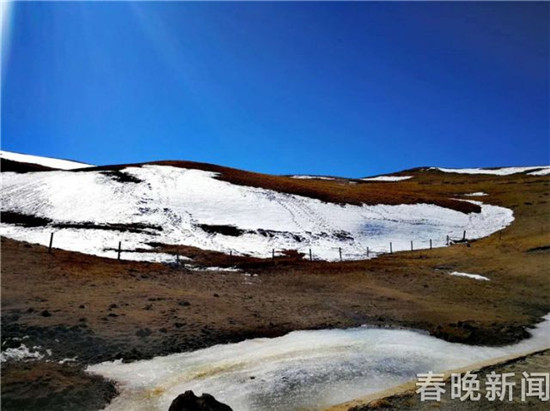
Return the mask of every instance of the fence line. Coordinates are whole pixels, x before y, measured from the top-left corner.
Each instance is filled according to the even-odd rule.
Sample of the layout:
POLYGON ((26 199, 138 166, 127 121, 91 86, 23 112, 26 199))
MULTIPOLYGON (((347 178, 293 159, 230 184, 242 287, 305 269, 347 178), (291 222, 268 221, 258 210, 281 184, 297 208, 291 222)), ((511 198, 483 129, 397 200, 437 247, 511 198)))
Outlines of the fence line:
MULTIPOLYGON (((462 234, 462 238, 456 239, 452 239, 450 235, 446 234, 445 243, 448 246, 456 242, 467 242, 466 233, 465 229, 462 234)), ((371 254, 376 255, 381 255, 387 253, 387 251, 382 251, 378 252, 367 246, 366 249, 366 257, 369 258, 371 254)), ((48 249, 48 253, 52 253, 54 237, 55 232, 51 232, 48 249)), ((122 241, 118 241, 118 248, 114 250, 117 252, 117 260, 121 260, 122 248, 122 241)), ((340 261, 344 261, 344 255, 342 247, 338 247, 338 255, 340 261)), ((176 248, 176 263, 180 265, 180 249, 176 248)), ((313 261, 313 252, 312 248, 308 248, 309 261, 313 261)), ((229 250, 229 261, 231 265, 233 262, 233 250, 229 250)), ((393 254, 394 249, 393 246, 393 242, 389 242, 389 254, 393 254)), ((271 258, 274 262, 276 252, 275 248, 272 248, 271 253, 271 258)), ((433 239, 423 241, 429 241, 429 249, 433 250, 433 239)), ((414 240, 410 240, 410 250, 414 252, 414 240)))

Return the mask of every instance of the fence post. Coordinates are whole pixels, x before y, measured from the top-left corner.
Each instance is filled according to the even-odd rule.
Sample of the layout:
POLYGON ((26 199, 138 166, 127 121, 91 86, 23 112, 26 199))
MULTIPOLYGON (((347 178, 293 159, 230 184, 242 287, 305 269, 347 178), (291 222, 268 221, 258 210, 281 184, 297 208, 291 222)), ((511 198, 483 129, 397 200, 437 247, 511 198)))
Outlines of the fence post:
POLYGON ((118 248, 118 258, 116 259, 120 260, 121 250, 121 241, 119 241, 118 248))
POLYGON ((411 251, 413 251, 413 242, 411 239, 411 251))
POLYGON ((369 257, 369 247, 367 247, 367 257, 369 257))
POLYGON ((176 258, 176 262, 179 267, 180 260, 179 257, 179 247, 177 250, 176 258))
POLYGON ((233 261, 232 256, 232 250, 230 250, 229 255, 230 264, 232 264, 232 259, 233 261))
POLYGON ((272 250, 272 260, 274 260, 275 256, 275 252, 273 248, 272 250))
POLYGON ((342 261, 342 251, 341 247, 339 247, 339 251, 340 261, 342 261))
POLYGON ((310 261, 312 261, 312 251, 310 247, 309 252, 310 261))
POLYGON ((464 229, 463 236, 463 241, 467 240, 466 239, 466 232, 464 229))
POLYGON ((432 239, 430 239, 430 249, 432 249, 432 239))
POLYGON ((53 244, 53 240, 54 234, 53 231, 50 236, 50 240, 49 245, 48 252, 51 254, 53 244))
POLYGON ((446 244, 448 247, 449 243, 449 235, 447 235, 446 238, 446 244))
POLYGON ((393 252, 392 247, 392 242, 390 242, 390 254, 394 253, 393 252))

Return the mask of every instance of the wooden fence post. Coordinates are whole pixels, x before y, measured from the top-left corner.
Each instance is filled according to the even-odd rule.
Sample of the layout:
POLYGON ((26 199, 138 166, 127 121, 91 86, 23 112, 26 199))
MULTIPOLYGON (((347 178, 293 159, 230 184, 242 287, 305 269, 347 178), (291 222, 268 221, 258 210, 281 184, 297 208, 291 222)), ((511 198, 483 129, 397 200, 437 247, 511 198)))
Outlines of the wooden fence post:
POLYGON ((312 251, 310 247, 309 252, 310 261, 312 261, 312 251))
POLYGON ((449 243, 449 235, 447 235, 446 238, 446 244, 448 247, 449 243))
POLYGON ((342 261, 342 251, 341 247, 339 247, 339 251, 340 261, 342 261))
POLYGON ((390 242, 390 254, 394 253, 393 252, 392 246, 392 242, 390 242))
POLYGON ((275 252, 273 248, 272 250, 272 260, 274 260, 275 256, 275 252))
POLYGON ((367 247, 367 259, 369 256, 369 247, 367 247))
POLYGON ((180 262, 179 255, 179 247, 177 250, 176 258, 176 262, 179 267, 180 262))
POLYGON ((232 259, 233 261, 232 256, 232 250, 230 250, 229 257, 230 264, 232 264, 232 259))
POLYGON ((463 241, 467 240, 466 239, 466 232, 464 229, 463 236, 463 241))
POLYGON ((432 239, 428 240, 430 241, 430 249, 432 249, 432 239))
POLYGON ((121 250, 121 241, 119 241, 118 248, 118 258, 116 259, 120 260, 121 250))
POLYGON ((411 251, 413 251, 413 242, 411 239, 411 251))
POLYGON ((51 255, 52 250, 53 242, 54 233, 52 232, 50 236, 50 239, 48 251, 51 255))

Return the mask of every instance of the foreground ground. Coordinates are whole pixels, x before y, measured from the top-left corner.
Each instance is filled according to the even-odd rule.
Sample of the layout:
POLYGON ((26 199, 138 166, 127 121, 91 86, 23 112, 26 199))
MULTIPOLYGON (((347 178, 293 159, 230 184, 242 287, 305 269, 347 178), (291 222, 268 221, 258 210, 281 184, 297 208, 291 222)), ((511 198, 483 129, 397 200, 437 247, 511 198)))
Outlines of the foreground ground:
MULTIPOLYGON (((484 201, 513 209, 516 219, 510 227, 488 238, 445 248, 393 254, 367 261, 331 263, 276 259, 263 261, 239 261, 241 272, 190 271, 178 266, 120 261, 56 250, 51 254, 42 246, 2 238, 2 348, 19 347, 22 337, 27 347, 40 346, 45 356, 43 361, 2 364, 2 397, 4 409, 88 409, 98 409, 116 393, 112 386, 82 372, 83 365, 118 358, 129 360, 195 349, 218 343, 258 336, 274 336, 298 329, 350 327, 367 323, 383 326, 398 326, 418 328, 445 339, 473 344, 501 345, 515 342, 527 336, 527 327, 534 325, 550 310, 550 299, 548 178, 515 176, 478 178, 461 176, 449 178, 454 190, 460 185, 460 192, 487 191, 484 201), (451 271, 479 274, 491 278, 488 282, 450 276, 451 271)), ((222 256, 196 255, 206 266, 223 265, 222 256)), ((443 180, 434 190, 450 190, 443 180)))

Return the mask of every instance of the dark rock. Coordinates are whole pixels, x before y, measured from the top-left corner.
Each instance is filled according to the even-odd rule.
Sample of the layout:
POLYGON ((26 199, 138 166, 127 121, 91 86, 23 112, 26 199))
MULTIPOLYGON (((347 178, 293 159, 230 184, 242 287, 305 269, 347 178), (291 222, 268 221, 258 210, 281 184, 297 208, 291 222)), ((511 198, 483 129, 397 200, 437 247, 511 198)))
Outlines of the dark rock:
POLYGON ((41 313, 42 316, 45 317, 50 317, 52 314, 47 310, 43 310, 41 313))
POLYGON ((187 391, 183 394, 180 394, 171 404, 168 411, 232 411, 231 407, 216 400, 212 395, 204 393, 199 398, 191 391, 187 391))
POLYGON ((152 333, 152 331, 148 328, 140 329, 136 332, 136 336, 141 337, 146 337, 151 335, 152 333))

